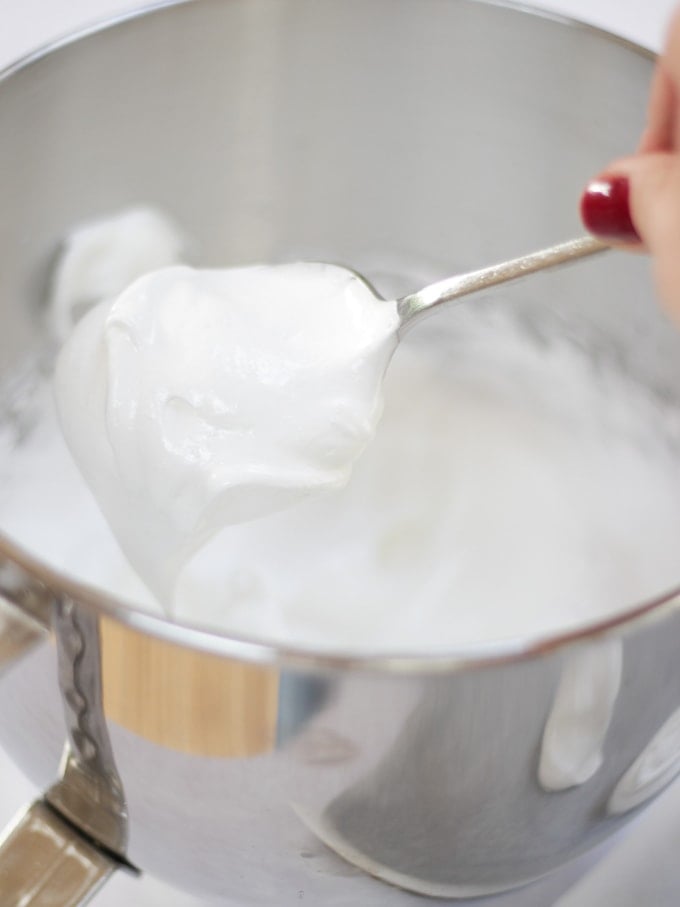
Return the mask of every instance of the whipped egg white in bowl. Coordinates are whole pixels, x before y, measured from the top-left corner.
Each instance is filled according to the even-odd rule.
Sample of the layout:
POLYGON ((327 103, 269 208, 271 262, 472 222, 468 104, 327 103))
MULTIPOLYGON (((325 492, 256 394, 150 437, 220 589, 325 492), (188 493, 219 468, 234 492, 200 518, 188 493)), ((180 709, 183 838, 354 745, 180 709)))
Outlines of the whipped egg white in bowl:
MULTIPOLYGON (((358 269, 387 300, 441 278, 563 240, 579 232, 575 200, 585 180, 607 160, 633 146, 641 128, 652 61, 646 52, 594 29, 514 7, 466 0, 201 0, 163 5, 66 41, 10 70, 0 82, 0 324, 0 742, 44 793, 7 833, 0 854, 0 889, 39 907, 40 870, 29 857, 36 840, 70 869, 60 875, 63 905, 78 904, 117 869, 148 872, 196 893, 253 905, 310 903, 412 904, 430 896, 452 902, 490 895, 507 904, 552 901, 591 855, 672 780, 680 766, 677 588, 680 584, 680 338, 657 308, 645 259, 612 254, 487 294, 412 329, 392 358, 379 399, 357 417, 339 383, 288 384, 276 404, 294 419, 319 396, 353 457, 352 474, 338 473, 332 452, 314 438, 285 452, 286 477, 309 455, 329 486, 264 514, 259 506, 206 535, 204 519, 232 474, 200 486, 206 448, 186 440, 213 425, 228 461, 227 433, 251 467, 261 451, 218 391, 220 335, 206 316, 200 384, 184 394, 184 355, 192 349, 192 309, 168 321, 167 345, 151 344, 168 389, 154 436, 134 351, 156 328, 126 315, 130 289, 160 267, 217 269, 327 261, 358 269), (149 503, 201 542, 184 550, 150 534, 149 503), (93 360, 73 358, 71 339, 105 315, 107 327, 93 360), (67 416, 53 371, 69 349, 67 416), (96 401, 128 406, 117 436, 96 401), (91 471, 109 454, 105 503, 91 471)), ((318 321, 325 352, 314 365, 327 377, 342 328, 328 315, 318 321)), ((272 350, 253 368, 259 387, 271 379, 272 350)), ((276 318, 287 341, 285 312, 274 306, 264 326, 276 318)), ((349 366, 346 388, 358 391, 359 372, 349 366)), ((281 436, 271 433, 263 450, 277 452, 281 436)))

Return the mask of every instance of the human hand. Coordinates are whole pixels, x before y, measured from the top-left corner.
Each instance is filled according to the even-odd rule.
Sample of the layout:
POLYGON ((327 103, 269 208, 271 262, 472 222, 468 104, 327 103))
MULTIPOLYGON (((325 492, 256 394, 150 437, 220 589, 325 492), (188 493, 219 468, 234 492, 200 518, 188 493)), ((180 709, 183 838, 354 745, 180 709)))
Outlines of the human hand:
POLYGON ((584 224, 589 231, 609 243, 634 251, 648 251, 652 257, 657 289, 662 302, 676 321, 680 321, 680 8, 671 21, 665 47, 656 67, 649 100, 647 125, 636 152, 631 156, 613 161, 603 173, 588 184, 581 200, 581 213, 584 224))

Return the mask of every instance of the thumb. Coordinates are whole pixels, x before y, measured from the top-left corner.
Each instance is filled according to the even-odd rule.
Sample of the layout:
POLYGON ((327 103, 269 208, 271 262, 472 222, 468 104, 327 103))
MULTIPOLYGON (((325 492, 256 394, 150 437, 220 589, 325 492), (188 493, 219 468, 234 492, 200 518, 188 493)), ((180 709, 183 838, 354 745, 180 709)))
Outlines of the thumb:
POLYGON ((663 302, 676 318, 680 320, 680 155, 663 152, 637 155, 614 162, 606 172, 589 183, 581 199, 581 212, 583 223, 590 232, 606 242, 635 251, 647 251, 652 255, 657 288, 663 302))

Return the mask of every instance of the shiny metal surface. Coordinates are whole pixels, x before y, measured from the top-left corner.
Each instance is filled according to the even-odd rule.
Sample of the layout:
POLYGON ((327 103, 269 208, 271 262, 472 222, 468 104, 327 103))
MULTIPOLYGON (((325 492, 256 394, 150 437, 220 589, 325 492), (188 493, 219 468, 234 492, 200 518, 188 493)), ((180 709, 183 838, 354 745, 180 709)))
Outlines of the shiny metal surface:
POLYGON ((61 815, 110 852, 124 859, 127 843, 127 811, 124 794, 115 764, 103 711, 102 685, 101 644, 98 619, 67 598, 55 602, 54 629, 57 652, 59 688, 62 696, 68 743, 63 758, 60 780, 46 792, 46 801, 61 815))
MULTIPOLYGON (((680 701, 680 602, 673 590, 627 610, 614 620, 559 638, 505 641, 430 658, 404 651, 376 658, 289 651, 171 623, 120 605, 113 591, 88 590, 44 567, 38 552, 19 552, 9 539, 0 541, 0 593, 19 606, 37 591, 42 624, 55 627, 55 638, 12 658, 0 681, 0 740, 42 790, 55 785, 66 739, 76 761, 113 780, 114 802, 128 818, 119 842, 131 863, 199 894, 233 897, 246 905, 414 905, 425 895, 449 899, 507 890, 549 874, 519 895, 523 904, 545 905, 557 898, 549 873, 604 841, 644 805, 619 813, 608 809, 613 792, 675 713, 680 701), (554 792, 540 786, 539 763, 544 734, 562 678, 596 641, 621 641, 620 686, 603 733, 602 761, 582 783, 554 792), (86 649, 90 665, 75 708, 69 678, 86 649), (70 646, 62 621, 77 621, 86 647, 70 646), (83 713, 95 717, 81 737, 83 713)), ((71 226, 141 200, 169 211, 196 240, 196 257, 203 265, 319 258, 357 266, 386 298, 405 297, 417 286, 577 234, 575 200, 584 182, 604 161, 633 145, 642 123, 651 63, 649 55, 595 31, 507 7, 457 0, 197 0, 127 21, 35 60, 0 83, 0 387, 45 344, 41 308, 48 264, 71 226)), ((680 401, 680 342, 654 304, 644 261, 608 256, 506 287, 477 302, 480 311, 509 307, 538 340, 558 331, 605 365, 612 361, 667 400, 680 401)), ((442 331, 455 330, 456 308, 440 314, 442 331)), ((78 806, 69 817, 84 829, 91 809, 78 806)), ((512 894, 500 894, 490 902, 511 903, 512 894)))
POLYGON ((403 297, 397 301, 397 308, 401 322, 401 330, 411 326, 422 317, 431 314, 442 306, 459 300, 469 295, 509 282, 517 280, 541 271, 558 267, 604 251, 609 247, 594 237, 580 237, 512 260, 485 267, 473 272, 454 276, 403 297))
POLYGON ((42 641, 45 636, 45 630, 24 612, 0 598, 0 675, 8 667, 42 641))
MULTIPOLYGON (((126 863, 128 819, 124 793, 115 765, 102 704, 101 644, 98 618, 64 597, 51 599, 50 606, 57 660, 57 683, 63 707, 66 741, 58 780, 49 787, 43 800, 35 802, 0 841, 0 894, 2 904, 11 907, 78 907, 88 902, 115 870, 126 863)), ((11 669, 45 640, 46 632, 33 615, 46 616, 27 592, 29 583, 18 600, 25 610, 0 600, 0 672, 11 669)), ((10 571, 3 571, 7 583, 10 571)))
POLYGON ((0 889, 3 907, 78 907, 88 903, 116 868, 115 862, 86 841, 43 802, 39 801, 28 808, 0 841, 0 889))

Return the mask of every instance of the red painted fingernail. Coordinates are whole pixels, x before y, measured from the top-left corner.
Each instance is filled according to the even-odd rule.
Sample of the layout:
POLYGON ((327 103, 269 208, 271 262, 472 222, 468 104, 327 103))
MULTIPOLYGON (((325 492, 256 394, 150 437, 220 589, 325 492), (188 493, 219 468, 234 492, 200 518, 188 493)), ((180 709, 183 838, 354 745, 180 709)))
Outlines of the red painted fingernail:
POLYGON ((629 181, 627 177, 603 175, 591 181, 586 188, 581 200, 581 217, 586 228, 594 235, 604 240, 619 242, 641 242, 640 237, 632 221, 629 202, 629 181))

